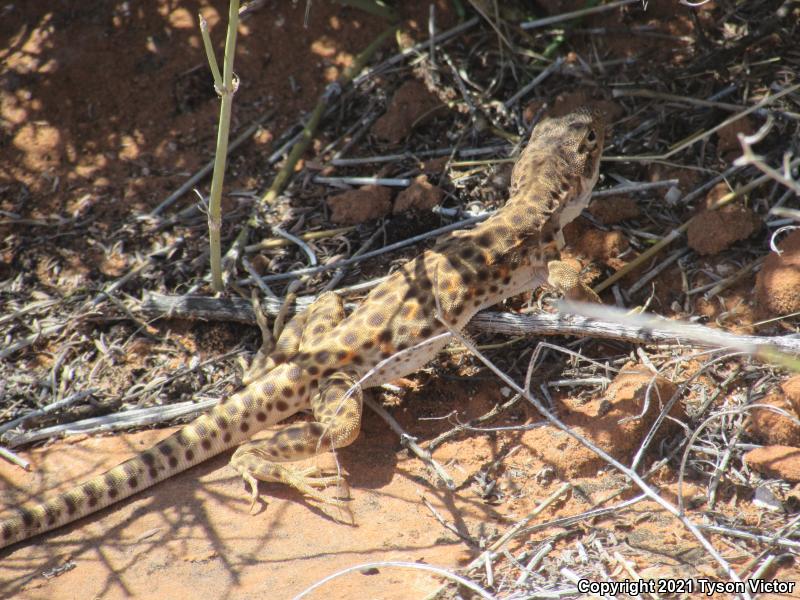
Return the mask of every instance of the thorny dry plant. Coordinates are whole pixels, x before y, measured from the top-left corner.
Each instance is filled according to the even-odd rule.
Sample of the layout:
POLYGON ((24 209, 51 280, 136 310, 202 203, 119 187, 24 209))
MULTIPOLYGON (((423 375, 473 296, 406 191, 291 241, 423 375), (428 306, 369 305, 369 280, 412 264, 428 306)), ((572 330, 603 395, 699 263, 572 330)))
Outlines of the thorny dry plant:
MULTIPOLYGON (((669 18, 644 11, 639 3, 622 3, 610 12, 522 28, 520 18, 499 3, 448 32, 439 32, 432 20, 433 41, 376 62, 327 108, 320 127, 328 142, 308 161, 331 168, 335 175, 321 180, 307 164, 273 205, 254 205, 254 233, 235 278, 238 286, 257 286, 268 298, 265 311, 276 314, 292 280, 305 303, 339 277, 345 294, 355 299, 402 260, 416 253, 444 229, 471 226, 502 203, 508 178, 507 166, 534 122, 548 109, 564 110, 587 101, 599 102, 614 122, 596 195, 635 198, 637 213, 611 225, 590 217, 594 231, 624 236, 628 245, 593 269, 615 303, 726 329, 738 326, 762 336, 797 333, 798 315, 742 322, 748 313, 734 292, 749 284, 777 234, 796 224, 800 143, 800 107, 797 9, 789 2, 761 0, 745 3, 685 4, 669 18), (357 182, 405 186, 435 157, 447 161, 444 169, 427 173, 447 194, 436 212, 333 230, 322 207, 324 198, 357 182), (688 248, 681 228, 700 210, 709 191, 722 182, 765 223, 760 232, 709 259, 688 248), (415 77, 450 109, 409 134, 400 151, 383 146, 369 131, 401 84, 415 77), (637 256, 645 256, 633 277, 608 279, 637 256), (741 148, 726 146, 729 130, 737 133, 741 148)), ((141 221, 121 223, 118 235, 133 256, 131 269, 118 279, 59 298, 22 272, 0 282, 6 308, 0 326, 5 344, 0 353, 0 420, 35 432, 21 436, 0 425, 0 434, 9 446, 49 438, 69 429, 91 431, 133 427, 178 418, 167 409, 183 402, 180 419, 193 415, 192 399, 222 397, 234 387, 237 374, 233 355, 258 346, 255 334, 229 352, 204 362, 192 357, 183 337, 168 327, 154 326, 136 298, 140 289, 164 293, 209 292, 199 275, 205 263, 204 216, 194 203, 179 211, 166 204, 141 221), (119 371, 123 356, 141 352, 138 367, 119 371), (133 409, 149 410, 114 425, 115 419, 133 409), (44 367, 35 360, 40 352, 49 355, 44 367)), ((633 361, 678 384, 673 399, 650 397, 666 423, 669 401, 685 404, 687 416, 675 435, 664 438, 626 465, 656 493, 661 489, 654 476, 664 464, 706 492, 679 510, 717 551, 734 550, 751 561, 734 569, 741 580, 766 571, 800 550, 799 522, 786 517, 785 482, 766 480, 743 464, 742 454, 755 446, 743 428, 747 413, 786 376, 784 371, 736 353, 568 337, 551 344, 514 343, 519 352, 486 350, 499 369, 556 409, 566 389, 572 397, 598 395, 625 364, 633 361), (724 504, 739 495, 758 491, 781 510, 765 510, 759 529, 744 524, 724 504)), ((598 515, 620 515, 646 497, 621 477, 620 491, 594 503, 583 513, 557 519, 545 518, 513 530, 514 552, 505 546, 484 556, 463 574, 496 598, 577 597, 576 581, 638 578, 634 563, 656 556, 593 524, 598 515)), ((502 410, 455 427, 415 452, 424 458, 427 448, 504 422, 502 410)), ((20 226, 65 229, 89 235, 91 224, 54 218, 31 222, 3 215, 20 226)), ((268 165, 277 165, 301 136, 302 118, 275 141, 268 165)), ((231 241, 248 212, 241 207, 227 215, 222 238, 231 241)), ((483 330, 475 335, 479 348, 506 340, 483 330)), ((258 198, 259 189, 238 193, 241 198, 258 198)))

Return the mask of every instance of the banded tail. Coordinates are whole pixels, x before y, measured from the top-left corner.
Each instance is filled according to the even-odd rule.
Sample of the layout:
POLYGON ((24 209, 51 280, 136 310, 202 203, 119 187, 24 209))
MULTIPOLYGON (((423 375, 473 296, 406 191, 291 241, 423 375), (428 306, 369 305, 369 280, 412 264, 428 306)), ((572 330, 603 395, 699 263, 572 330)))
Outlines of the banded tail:
POLYGON ((296 385, 297 365, 285 364, 276 368, 260 380, 237 393, 149 449, 123 462, 109 470, 53 498, 31 506, 16 508, 0 521, 0 549, 77 520, 131 496, 241 443, 262 428, 272 425, 301 409, 298 402, 288 402, 282 398, 280 392, 296 385))

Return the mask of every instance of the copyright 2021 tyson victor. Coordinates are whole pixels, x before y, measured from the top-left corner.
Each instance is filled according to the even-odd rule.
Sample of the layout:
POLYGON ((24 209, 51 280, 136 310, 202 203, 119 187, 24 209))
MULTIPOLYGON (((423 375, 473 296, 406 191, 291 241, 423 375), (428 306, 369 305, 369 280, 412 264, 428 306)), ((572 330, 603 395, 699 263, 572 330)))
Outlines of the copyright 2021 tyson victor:
POLYGON ((713 596, 719 594, 741 594, 748 592, 752 594, 771 593, 790 594, 794 592, 796 582, 788 581, 761 579, 749 579, 745 581, 720 581, 702 578, 696 579, 679 579, 650 579, 611 581, 594 581, 587 579, 578 580, 577 586, 580 593, 588 593, 613 596, 620 594, 638 595, 643 593, 658 594, 682 594, 698 592, 707 596, 713 596))

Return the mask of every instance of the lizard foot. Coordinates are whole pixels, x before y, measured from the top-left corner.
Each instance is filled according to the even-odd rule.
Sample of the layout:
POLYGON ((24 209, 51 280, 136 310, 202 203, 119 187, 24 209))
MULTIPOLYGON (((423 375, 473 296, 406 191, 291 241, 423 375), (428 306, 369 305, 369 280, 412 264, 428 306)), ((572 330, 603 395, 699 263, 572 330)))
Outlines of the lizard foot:
POLYGON ((598 295, 588 286, 581 281, 579 272, 566 262, 554 260, 548 263, 548 283, 565 297, 570 300, 600 303, 602 302, 598 295))
POLYGON ((317 490, 335 485, 337 489, 337 496, 347 496, 347 489, 346 479, 338 475, 324 475, 318 467, 314 466, 301 469, 293 469, 257 458, 249 453, 240 456, 234 455, 231 464, 239 471, 250 490, 251 505, 249 511, 253 514, 258 501, 258 481, 273 482, 280 482, 295 488, 307 497, 324 504, 342 508, 348 506, 344 500, 321 493, 317 490))

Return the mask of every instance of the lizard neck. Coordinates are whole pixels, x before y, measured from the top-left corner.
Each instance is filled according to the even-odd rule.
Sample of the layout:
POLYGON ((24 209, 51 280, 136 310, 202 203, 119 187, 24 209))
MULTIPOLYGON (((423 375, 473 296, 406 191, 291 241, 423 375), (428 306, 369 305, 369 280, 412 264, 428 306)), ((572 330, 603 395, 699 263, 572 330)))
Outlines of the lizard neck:
POLYGON ((470 232, 477 240, 486 235, 491 235, 495 237, 494 249, 502 254, 511 251, 521 243, 539 239, 546 233, 553 214, 542 210, 538 203, 534 203, 519 197, 512 197, 507 202, 505 206, 470 232))
POLYGON ((503 208, 475 228, 461 234, 462 240, 471 242, 484 251, 479 260, 490 264, 514 266, 518 264, 542 244, 550 240, 552 232, 556 227, 551 224, 558 220, 552 212, 542 209, 541 202, 532 202, 531 199, 520 196, 512 196, 503 208))
POLYGON ((568 169, 569 161, 557 153, 549 156, 539 154, 517 164, 513 175, 510 196, 505 206, 492 217, 474 230, 478 236, 487 231, 508 232, 508 239, 504 245, 510 261, 514 261, 515 253, 525 248, 529 251, 532 243, 546 244, 556 238, 558 250, 564 246, 563 227, 576 218, 589 203, 591 191, 598 177, 597 166, 590 174, 568 169))

